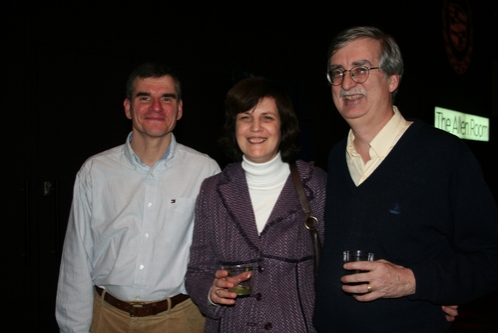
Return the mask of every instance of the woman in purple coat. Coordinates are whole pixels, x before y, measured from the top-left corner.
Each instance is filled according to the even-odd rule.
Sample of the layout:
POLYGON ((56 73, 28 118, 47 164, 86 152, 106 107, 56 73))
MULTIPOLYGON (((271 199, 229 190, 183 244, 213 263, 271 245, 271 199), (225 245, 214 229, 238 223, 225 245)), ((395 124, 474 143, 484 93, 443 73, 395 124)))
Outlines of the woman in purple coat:
MULTIPOLYGON (((287 94, 276 85, 264 78, 251 78, 239 82, 228 93, 226 100, 226 134, 223 140, 229 153, 237 163, 230 164, 219 174, 205 180, 201 188, 196 207, 196 216, 190 261, 186 278, 186 287, 189 294, 207 318, 205 332, 261 332, 269 330, 276 332, 316 332, 312 326, 312 316, 314 300, 314 251, 310 233, 304 226, 305 217, 290 172, 289 164, 297 150, 294 143, 298 132, 298 122, 287 94), (220 269, 224 264, 251 263, 256 267, 254 272, 241 274, 238 279, 245 279, 253 275, 253 288, 250 296, 241 297, 227 290, 237 284, 238 278, 227 278, 227 271, 220 269)), ((326 173, 312 164, 297 160, 299 173, 314 216, 319 219, 319 234, 322 242, 326 173)))

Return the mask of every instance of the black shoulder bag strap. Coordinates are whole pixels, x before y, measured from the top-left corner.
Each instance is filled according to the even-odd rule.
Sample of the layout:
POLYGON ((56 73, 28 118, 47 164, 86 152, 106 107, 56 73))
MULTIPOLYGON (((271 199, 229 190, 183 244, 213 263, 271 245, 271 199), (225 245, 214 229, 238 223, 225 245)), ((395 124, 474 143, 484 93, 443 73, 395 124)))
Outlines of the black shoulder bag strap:
POLYGON ((306 216, 304 224, 306 228, 310 231, 314 248, 314 252, 315 256, 314 261, 314 276, 316 279, 318 272, 318 268, 321 250, 321 246, 318 234, 318 220, 315 216, 311 215, 311 208, 305 193, 297 167, 295 161, 289 163, 292 177, 295 186, 301 203, 302 208, 306 216))

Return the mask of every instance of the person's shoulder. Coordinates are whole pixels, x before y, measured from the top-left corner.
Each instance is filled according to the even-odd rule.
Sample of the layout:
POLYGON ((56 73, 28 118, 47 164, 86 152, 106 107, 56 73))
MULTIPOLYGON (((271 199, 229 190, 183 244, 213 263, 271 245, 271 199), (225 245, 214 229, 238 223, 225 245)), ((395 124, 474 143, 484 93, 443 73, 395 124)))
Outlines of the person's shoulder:
POLYGON ((176 148, 175 154, 175 158, 181 161, 191 168, 203 169, 207 168, 211 170, 210 173, 215 172, 219 173, 220 168, 217 162, 207 154, 198 151, 192 148, 179 143, 177 143, 176 148))
POLYGON ((327 180, 327 174, 324 170, 320 168, 315 166, 314 162, 306 162, 301 160, 297 160, 296 163, 298 169, 300 173, 300 177, 302 181, 303 187, 314 197, 318 196, 321 197, 325 195, 327 180))
POLYGON ((314 161, 312 161, 296 160, 296 163, 299 170, 301 170, 301 169, 309 171, 322 170, 322 169, 316 166, 314 161))
POLYGON ((91 180, 94 176, 115 171, 119 168, 125 165, 124 158, 124 145, 120 145, 104 151, 95 154, 87 158, 82 164, 80 168, 77 172, 77 179, 82 182, 91 182, 91 180))
POLYGON ((239 178, 244 176, 244 170, 243 170, 241 162, 233 162, 227 164, 220 173, 216 175, 218 179, 222 182, 228 182, 232 181, 233 178, 239 178))
POLYGON ((94 155, 88 158, 91 159, 95 159, 104 158, 102 159, 108 158, 112 158, 116 156, 122 156, 126 145, 122 144, 106 150, 105 150, 94 155))
POLYGON ((182 144, 178 143, 177 142, 176 153, 184 154, 186 157, 202 160, 211 161, 214 163, 216 163, 214 159, 211 158, 208 154, 204 153, 182 144))
POLYGON ((95 154, 87 158, 84 162, 82 166, 82 168, 89 167, 92 165, 105 162, 111 160, 115 160, 123 158, 124 154, 125 145, 123 144, 106 150, 95 154))
POLYGON ((422 121, 415 119, 404 134, 397 145, 401 149, 396 150, 400 153, 404 151, 412 156, 421 158, 423 156, 427 162, 432 161, 438 164, 446 164, 449 168, 453 165, 461 165, 466 161, 475 161, 471 163, 477 163, 476 159, 473 153, 466 143, 457 136, 437 128, 422 121))
POLYGON ((333 145, 333 146, 329 152, 329 157, 339 157, 343 159, 346 148, 347 142, 347 138, 345 137, 339 141, 333 145))
POLYGON ((409 127, 409 131, 413 131, 415 136, 420 144, 426 144, 430 145, 434 147, 437 146, 449 149, 468 150, 468 148, 464 142, 458 137, 441 129, 437 128, 418 119, 410 119, 414 123, 409 127))
POLYGON ((298 169, 302 175, 302 178, 310 178, 308 179, 317 178, 319 179, 324 178, 324 180, 327 176, 326 172, 322 169, 316 166, 314 162, 313 161, 309 161, 297 160, 296 162, 298 169))
POLYGON ((238 173, 244 173, 240 162, 233 162, 235 163, 230 163, 224 167, 224 168, 221 172, 206 178, 203 183, 203 187, 210 187, 215 186, 220 184, 231 183, 235 179, 240 179, 243 175, 238 173))

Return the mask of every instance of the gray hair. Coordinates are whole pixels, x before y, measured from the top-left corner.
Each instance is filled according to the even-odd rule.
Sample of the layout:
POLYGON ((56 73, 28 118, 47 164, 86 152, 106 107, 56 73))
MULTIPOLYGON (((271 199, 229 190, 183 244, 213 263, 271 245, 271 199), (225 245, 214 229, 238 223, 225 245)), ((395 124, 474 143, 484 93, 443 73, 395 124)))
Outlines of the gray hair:
MULTIPOLYGON (((404 69, 404 66, 401 52, 397 44, 393 38, 376 27, 361 26, 359 27, 355 27, 344 30, 337 34, 329 45, 327 61, 327 69, 329 69, 331 57, 340 49, 352 41, 362 38, 368 38, 380 42, 381 54, 378 65, 385 74, 386 78, 392 75, 399 75, 401 80, 404 69)), ((392 99, 394 98, 398 88, 392 94, 392 99)))

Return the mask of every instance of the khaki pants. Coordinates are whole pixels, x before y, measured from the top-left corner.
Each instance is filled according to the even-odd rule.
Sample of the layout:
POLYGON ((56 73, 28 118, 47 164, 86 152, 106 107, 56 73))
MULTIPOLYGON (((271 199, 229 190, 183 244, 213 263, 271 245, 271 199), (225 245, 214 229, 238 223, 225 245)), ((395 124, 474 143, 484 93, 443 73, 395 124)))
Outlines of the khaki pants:
POLYGON ((90 333, 142 333, 154 333, 158 332, 165 333, 201 333, 204 328, 205 319, 195 304, 189 299, 177 305, 172 309, 154 315, 143 317, 132 317, 126 312, 116 308, 108 303, 100 296, 95 292, 92 323, 90 333))

